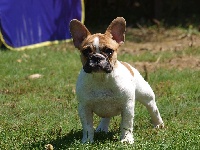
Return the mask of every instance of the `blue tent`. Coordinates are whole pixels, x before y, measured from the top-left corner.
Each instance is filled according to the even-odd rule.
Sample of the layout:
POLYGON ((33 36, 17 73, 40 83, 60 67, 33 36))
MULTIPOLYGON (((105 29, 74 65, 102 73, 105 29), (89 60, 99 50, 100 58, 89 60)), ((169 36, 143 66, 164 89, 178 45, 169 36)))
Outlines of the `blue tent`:
POLYGON ((0 0, 0 43, 2 42, 7 48, 17 50, 21 50, 47 45, 58 43, 60 41, 68 41, 71 37, 69 29, 69 23, 71 19, 77 19, 83 22, 84 20, 84 7, 83 0, 0 0))

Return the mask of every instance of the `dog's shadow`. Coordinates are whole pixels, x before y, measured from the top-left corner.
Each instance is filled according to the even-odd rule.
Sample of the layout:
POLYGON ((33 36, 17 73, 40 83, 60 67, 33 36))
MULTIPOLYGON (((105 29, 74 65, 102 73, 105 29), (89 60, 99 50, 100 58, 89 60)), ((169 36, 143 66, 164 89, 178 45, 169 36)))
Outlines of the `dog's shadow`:
POLYGON ((48 144, 54 145, 52 146, 56 148, 54 149, 67 149, 71 147, 71 145, 72 145, 77 142, 79 143, 80 140, 82 136, 82 131, 80 130, 76 130, 78 131, 71 130, 70 132, 65 135, 61 136, 58 136, 55 140, 49 141, 51 142, 48 144))
MULTIPOLYGON (((30 146, 32 148, 45 147, 45 145, 50 144, 54 147, 54 150, 59 149, 69 149, 70 147, 74 147, 75 144, 81 144, 82 134, 82 130, 78 130, 78 131, 71 130, 70 132, 63 136, 59 136, 55 139, 47 143, 47 141, 42 141, 35 143, 30 146)), ((97 143, 105 143, 107 141, 114 141, 116 142, 118 140, 115 135, 118 134, 118 131, 111 131, 107 133, 103 132, 95 132, 94 139, 94 144, 97 143)))

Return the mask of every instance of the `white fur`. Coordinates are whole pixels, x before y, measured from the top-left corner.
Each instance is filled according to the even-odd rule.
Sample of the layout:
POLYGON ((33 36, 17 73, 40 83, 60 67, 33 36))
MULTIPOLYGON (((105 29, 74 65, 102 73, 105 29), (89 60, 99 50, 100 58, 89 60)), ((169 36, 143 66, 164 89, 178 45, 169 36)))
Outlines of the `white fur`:
POLYGON ((93 42, 93 46, 96 48, 96 52, 99 53, 100 53, 99 48, 99 37, 95 37, 93 42))
MULTIPOLYGON (((108 132, 108 127, 111 117, 121 114, 122 118, 121 123, 121 142, 133 143, 134 141, 132 131, 133 133, 133 123, 134 113, 135 99, 136 99, 146 106, 151 116, 151 118, 155 127, 164 127, 163 122, 155 102, 155 97, 154 93, 149 85, 135 68, 131 67, 132 71, 134 72, 134 76, 132 76, 129 70, 123 65, 117 60, 117 67, 110 73, 90 73, 92 74, 85 73, 83 69, 81 71, 78 78, 76 89, 77 98, 79 102, 79 109, 78 107, 79 114, 83 128, 83 137, 82 142, 93 142, 94 133, 93 124, 93 113, 94 113, 103 118, 95 131, 103 131, 108 132)), ((98 42, 94 40, 95 45, 98 42)))

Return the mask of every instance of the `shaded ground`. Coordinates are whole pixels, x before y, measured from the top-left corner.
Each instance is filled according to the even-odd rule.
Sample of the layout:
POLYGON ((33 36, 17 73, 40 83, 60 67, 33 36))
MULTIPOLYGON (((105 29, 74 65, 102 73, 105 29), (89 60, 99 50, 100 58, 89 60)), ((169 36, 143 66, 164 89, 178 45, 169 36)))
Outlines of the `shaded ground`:
MULTIPOLYGON (((173 29, 152 29, 148 28, 134 29, 128 28, 127 31, 126 35, 126 39, 127 39, 125 43, 121 48, 121 53, 132 53, 135 55, 139 55, 143 53, 148 51, 154 54, 158 54, 159 53, 160 55, 155 62, 137 62, 131 63, 139 70, 144 70, 144 66, 150 71, 152 71, 156 69, 161 67, 170 68, 176 68, 181 70, 187 68, 191 68, 196 70, 200 70, 200 55, 193 55, 185 53, 185 50, 191 48, 196 49, 192 51, 200 51, 200 35, 198 31, 193 29, 185 30, 177 28, 173 29), (161 58, 166 56, 164 55, 169 52, 173 55, 173 53, 182 53, 182 55, 169 58, 170 59, 165 59, 164 61, 160 61, 161 58)), ((198 52, 195 53, 199 54, 198 52)))

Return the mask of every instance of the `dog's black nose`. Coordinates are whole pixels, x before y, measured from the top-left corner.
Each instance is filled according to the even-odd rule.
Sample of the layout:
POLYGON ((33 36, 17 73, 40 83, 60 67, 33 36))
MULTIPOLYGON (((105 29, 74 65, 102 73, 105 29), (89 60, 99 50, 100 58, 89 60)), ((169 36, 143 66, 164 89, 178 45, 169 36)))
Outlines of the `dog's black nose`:
POLYGON ((99 54, 93 54, 90 59, 95 62, 99 63, 100 61, 105 60, 105 57, 103 55, 99 54))

